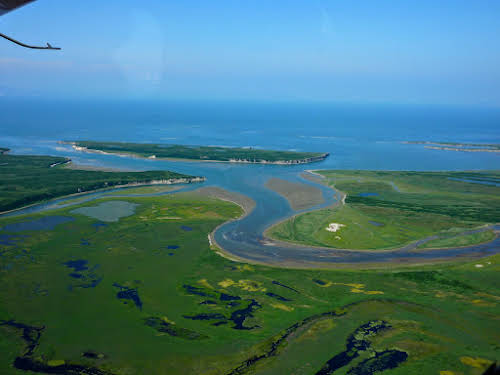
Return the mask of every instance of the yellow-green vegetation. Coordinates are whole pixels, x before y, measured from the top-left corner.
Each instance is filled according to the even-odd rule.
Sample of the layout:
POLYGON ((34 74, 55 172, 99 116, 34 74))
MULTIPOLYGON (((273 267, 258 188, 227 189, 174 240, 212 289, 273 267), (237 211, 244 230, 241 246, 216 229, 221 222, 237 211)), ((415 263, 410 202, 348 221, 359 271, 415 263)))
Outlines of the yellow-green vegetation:
POLYGON ((500 223, 500 187, 493 185, 500 180, 500 172, 396 172, 374 171, 319 171, 326 179, 326 183, 346 194, 345 203, 333 208, 324 209, 300 215, 285 221, 271 228, 266 234, 275 239, 310 245, 352 249, 388 249, 401 247, 412 242, 433 236, 438 238, 421 245, 427 247, 447 247, 464 246, 487 241, 494 238, 494 232, 471 233, 467 231, 488 224, 500 223), (333 223, 341 225, 331 230, 326 229, 333 223))
POLYGON ((39 373, 89 373, 101 375, 182 374, 301 374, 314 375, 329 361, 345 351, 352 339, 359 345, 348 353, 349 361, 333 373, 339 374, 383 364, 390 374, 438 374, 443 371, 455 374, 478 375, 499 356, 500 254, 473 262, 384 270, 293 270, 237 263, 221 257, 209 247, 207 236, 218 225, 242 214, 241 208, 231 203, 188 192, 158 197, 106 198, 44 213, 0 219, 0 349, 0 373, 10 375, 32 373, 21 369, 35 369, 39 373), (136 205, 134 214, 106 223, 71 211, 114 201, 126 201, 136 205), (44 230, 8 224, 52 221, 55 217, 70 218, 44 230), (179 220, 161 220, 166 213, 179 220), (394 354, 403 355, 398 362, 391 362, 394 354))

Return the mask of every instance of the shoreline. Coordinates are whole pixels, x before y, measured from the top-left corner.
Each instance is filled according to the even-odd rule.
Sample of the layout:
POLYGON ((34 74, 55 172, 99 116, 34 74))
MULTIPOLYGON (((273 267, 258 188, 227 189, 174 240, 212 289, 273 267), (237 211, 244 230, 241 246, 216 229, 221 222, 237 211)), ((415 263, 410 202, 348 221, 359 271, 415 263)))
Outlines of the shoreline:
MULTIPOLYGON (((215 239, 215 232, 222 226, 235 221, 243 219, 251 213, 255 207, 256 203, 249 197, 247 198, 254 203, 253 206, 247 206, 243 203, 235 199, 236 194, 246 197, 245 195, 227 190, 222 188, 216 187, 211 192, 203 191, 201 189, 209 189, 212 187, 202 187, 191 192, 207 197, 218 199, 236 204, 243 210, 243 214, 236 218, 221 223, 208 234, 208 238, 210 249, 223 258, 239 263, 256 264, 249 260, 235 255, 224 249, 215 239), (226 196, 222 196, 220 193, 224 194, 226 196), (212 247, 216 247, 218 249, 213 249, 212 247), (233 199, 230 199, 232 195, 233 199)), ((262 265, 270 265, 265 263, 258 263, 262 265)))

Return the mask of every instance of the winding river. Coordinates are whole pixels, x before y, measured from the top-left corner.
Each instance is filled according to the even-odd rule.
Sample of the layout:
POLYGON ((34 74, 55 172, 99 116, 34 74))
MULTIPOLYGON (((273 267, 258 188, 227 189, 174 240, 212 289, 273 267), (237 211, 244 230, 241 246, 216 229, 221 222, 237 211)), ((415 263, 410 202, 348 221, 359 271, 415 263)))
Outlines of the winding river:
MULTIPOLYGON (((419 244, 435 237, 429 237, 396 250, 382 251, 350 250, 310 247, 274 241, 264 238, 263 232, 272 225, 298 213, 314 210, 330 206, 340 199, 340 194, 327 186, 302 178, 301 174, 308 169, 322 169, 322 162, 312 164, 291 166, 221 163, 176 162, 161 160, 147 160, 109 155, 100 155, 79 153, 75 154, 80 162, 141 170, 166 169, 178 172, 208 177, 206 182, 183 186, 180 190, 172 192, 135 195, 127 194, 127 189, 113 189, 124 192, 118 196, 150 196, 175 193, 194 190, 202 186, 215 186, 246 195, 256 202, 255 208, 248 214, 240 219, 223 224, 214 232, 213 237, 224 252, 244 260, 276 266, 297 267, 333 267, 343 263, 400 263, 418 263, 450 259, 459 257, 479 258, 500 252, 500 237, 489 243, 466 247, 434 250, 416 250, 419 244), (324 199, 324 203, 302 211, 294 211, 282 196, 265 187, 266 181, 272 177, 309 184, 321 189, 324 199)), ((6 214, 1 216, 10 216, 47 211, 97 199, 106 196, 111 190, 100 192, 93 192, 79 196, 77 201, 72 197, 61 198, 50 202, 39 204, 6 214)), ((500 226, 495 226, 495 230, 500 232, 500 226)))

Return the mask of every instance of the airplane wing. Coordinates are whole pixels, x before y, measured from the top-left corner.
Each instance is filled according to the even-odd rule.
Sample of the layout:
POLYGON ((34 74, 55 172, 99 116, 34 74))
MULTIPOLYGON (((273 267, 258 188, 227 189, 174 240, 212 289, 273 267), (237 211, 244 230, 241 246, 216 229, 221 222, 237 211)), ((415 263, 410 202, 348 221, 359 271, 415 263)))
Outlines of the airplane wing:
POLYGON ((35 0, 0 0, 0 16, 6 13, 24 5, 33 1, 35 0))
MULTIPOLYGON (((28 3, 35 1, 36 0, 0 0, 0 16, 5 14, 28 3)), ((0 37, 1 37, 23 47, 33 49, 57 50, 61 49, 57 47, 52 47, 48 42, 46 46, 35 46, 26 44, 16 40, 4 34, 0 33, 0 37)))

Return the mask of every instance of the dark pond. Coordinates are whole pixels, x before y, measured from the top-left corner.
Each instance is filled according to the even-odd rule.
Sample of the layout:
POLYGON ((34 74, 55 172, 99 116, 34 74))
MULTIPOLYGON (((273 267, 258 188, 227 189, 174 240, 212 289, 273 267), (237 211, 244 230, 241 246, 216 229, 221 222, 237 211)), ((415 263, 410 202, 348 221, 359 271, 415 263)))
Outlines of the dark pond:
POLYGON ((180 247, 178 245, 169 245, 168 244, 167 249, 172 249, 170 250, 177 249, 180 247))
POLYGON ((377 372, 380 372, 398 367, 401 363, 405 362, 409 355, 405 352, 397 350, 387 350, 380 352, 376 352, 374 357, 368 358, 352 368, 346 373, 349 375, 371 375, 377 372))
POLYGON ((229 320, 233 321, 234 325, 232 328, 240 330, 250 330, 260 327, 256 325, 249 327, 242 325, 248 317, 254 317, 253 312, 258 309, 262 307, 258 302, 252 299, 250 303, 246 308, 234 311, 231 315, 229 320))
POLYGON ((317 283, 318 285, 322 285, 322 286, 326 285, 326 282, 322 280, 317 279, 313 279, 313 282, 317 283))
POLYGON ((91 224, 98 230, 103 227, 106 227, 107 225, 106 223, 98 222, 96 223, 91 224))
MULTIPOLYGON (((360 353, 369 349, 372 343, 367 339, 373 336, 382 330, 392 328, 387 322, 381 321, 373 321, 361 326, 348 337, 345 351, 338 354, 328 361, 316 375, 328 375, 332 374, 337 370, 345 366, 360 355, 360 353)), ((397 367, 408 358, 408 353, 397 350, 386 350, 381 352, 375 352, 375 356, 369 358, 359 363, 350 369, 346 374, 353 375, 370 375, 376 372, 380 372, 397 367)))
POLYGON ((272 298, 274 298, 281 301, 287 302, 292 300, 287 298, 271 292, 267 292, 266 295, 272 298))
POLYGON ((200 305, 216 305, 217 303, 216 301, 210 300, 206 300, 201 302, 200 301, 200 305))
POLYGON ((13 246, 17 245, 17 243, 21 241, 26 237, 28 236, 24 235, 23 236, 4 234, 0 234, 0 245, 9 246, 13 246))
POLYGON ((359 197, 364 197, 379 196, 379 194, 374 192, 363 192, 358 194, 359 197))
POLYGON ((57 225, 69 222, 74 221, 74 217, 62 216, 46 216, 41 218, 30 221, 24 222, 14 223, 6 225, 0 229, 1 230, 12 232, 18 232, 36 230, 51 230, 57 225))
POLYGON ((390 326, 386 321, 371 321, 361 326, 357 329, 348 337, 346 345, 346 350, 336 355, 328 361, 316 375, 331 375, 337 370, 345 366, 360 355, 360 352, 366 351, 372 344, 366 338, 374 335, 380 331, 389 328, 390 326))
POLYGON ((93 359, 99 359, 104 357, 104 355, 96 352, 94 351, 85 351, 82 355, 83 357, 93 359))
POLYGON ((379 222, 373 221, 369 221, 369 223, 375 226, 379 227, 384 226, 384 224, 379 222))
POLYGON ((194 229, 188 226, 183 226, 185 225, 181 226, 181 229, 185 231, 191 231, 194 229))
POLYGON ((130 300, 134 302, 135 306, 142 310, 142 302, 140 298, 138 293, 137 288, 131 288, 114 283, 113 286, 119 288, 120 290, 116 295, 118 299, 125 300, 130 300))
POLYGON ((63 364, 59 366, 51 366, 39 360, 32 358, 33 354, 39 343, 43 331, 46 327, 38 327, 30 326, 10 320, 11 321, 0 321, 0 326, 5 325, 18 329, 22 331, 22 338, 26 344, 23 355, 15 358, 13 365, 16 369, 38 373, 57 374, 77 374, 100 375, 111 375, 110 373, 96 368, 74 364, 63 364))
POLYGON ((73 268, 74 272, 70 273, 69 276, 80 281, 79 283, 74 283, 69 285, 68 288, 70 291, 74 288, 95 288, 102 280, 102 276, 97 275, 96 271, 99 267, 98 264, 89 269, 88 265, 88 261, 84 260, 74 260, 63 263, 69 268, 73 268))
POLYGON ((300 293, 295 289, 293 288, 274 280, 274 281, 271 282, 274 284, 280 286, 284 288, 288 289, 297 293, 300 293))
POLYGON ((217 313, 203 313, 199 314, 190 316, 188 315, 183 315, 184 318, 194 320, 226 320, 226 318, 223 314, 217 313))
POLYGON ((225 293, 220 293, 220 300, 223 301, 232 301, 241 300, 241 297, 237 296, 233 296, 225 293))
POLYGON ((180 327, 174 324, 172 324, 160 318, 155 317, 145 318, 145 324, 159 332, 166 333, 171 336, 178 337, 185 339, 194 340, 208 338, 208 336, 199 333, 192 330, 180 327))
POLYGON ((205 292, 203 288, 200 288, 184 284, 183 287, 186 291, 187 293, 201 296, 206 297, 210 297, 211 295, 205 292))
POLYGON ((80 259, 81 260, 73 260, 63 263, 66 267, 71 268, 76 272, 87 270, 88 268, 87 264, 89 263, 87 262, 89 261, 80 259))

